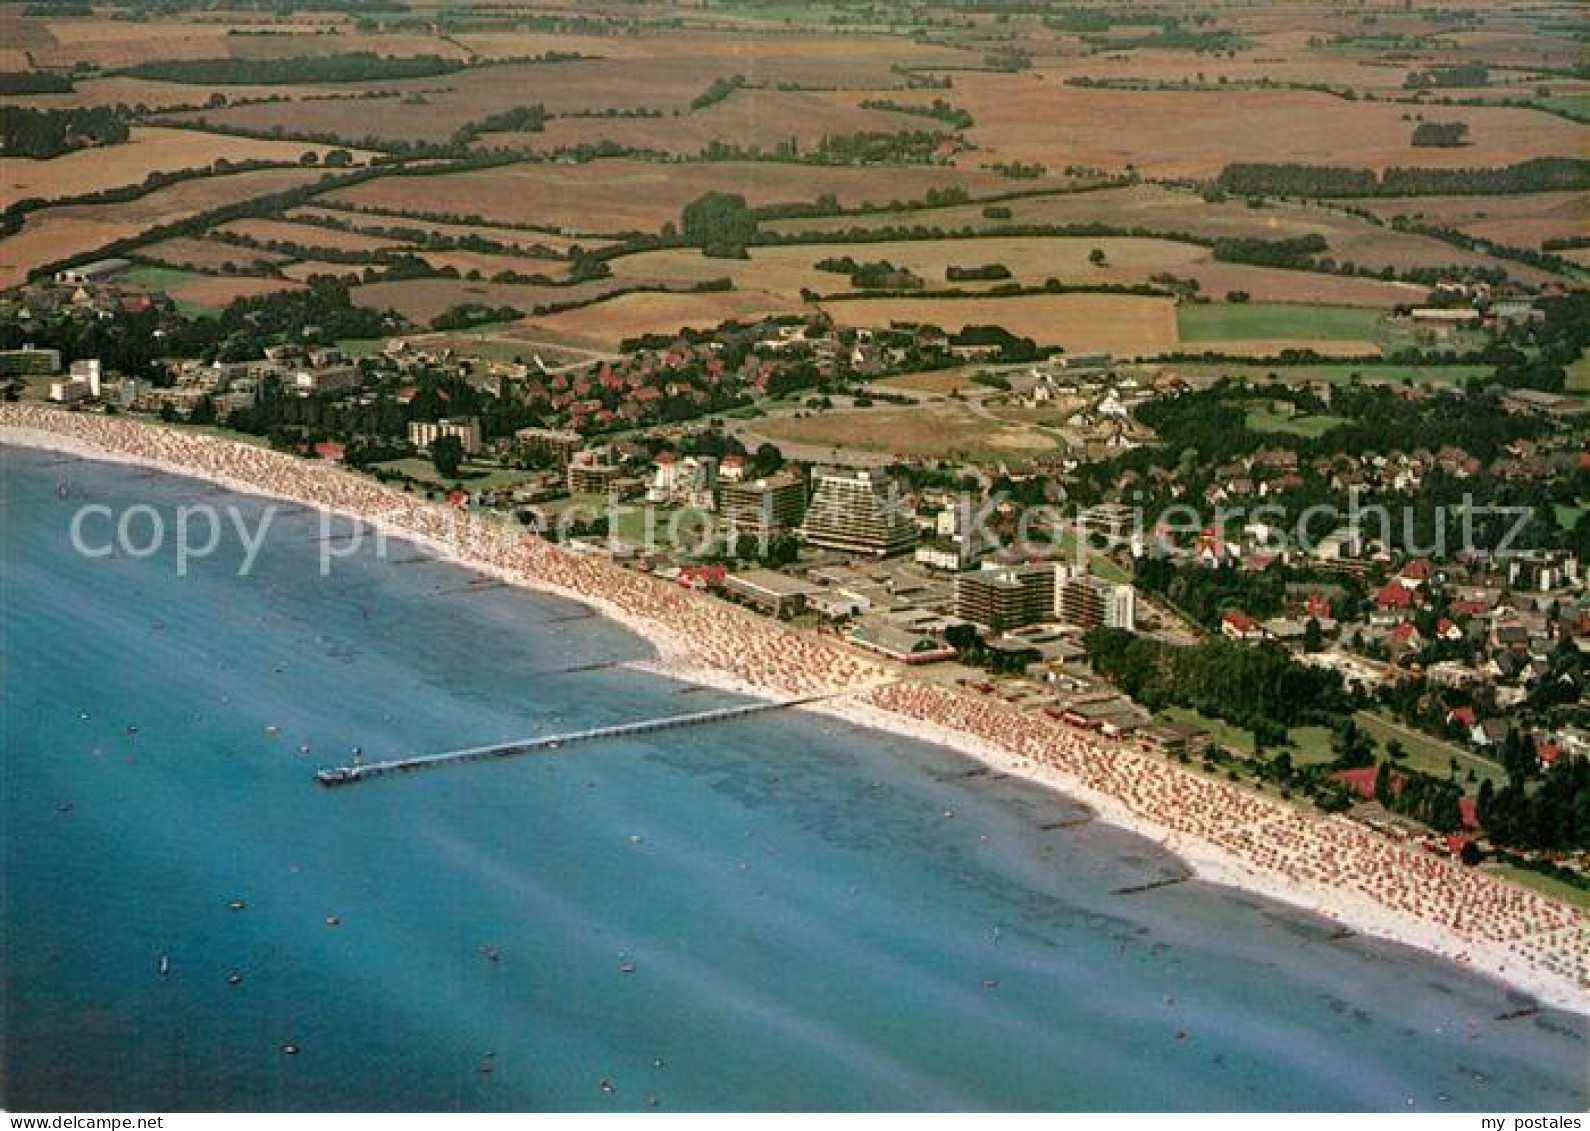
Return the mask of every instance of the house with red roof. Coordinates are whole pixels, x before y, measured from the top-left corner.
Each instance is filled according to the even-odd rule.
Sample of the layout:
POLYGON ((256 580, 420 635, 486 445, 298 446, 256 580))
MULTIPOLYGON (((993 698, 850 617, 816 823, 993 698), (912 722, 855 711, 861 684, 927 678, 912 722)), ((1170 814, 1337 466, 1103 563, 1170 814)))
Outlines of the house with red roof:
POLYGON ((1423 639, 1416 625, 1411 622, 1404 621, 1393 628, 1390 637, 1392 646, 1403 649, 1417 649, 1422 645, 1423 639))
POLYGON ((1305 605, 1306 613, 1309 618, 1321 621, 1332 619, 1332 607, 1328 598, 1323 594, 1317 591, 1307 597, 1305 605))
POLYGON ((1443 617, 1438 620, 1435 630, 1436 638, 1449 642, 1457 642, 1463 639, 1464 633, 1460 626, 1448 618, 1443 617))
POLYGON ((1446 721, 1448 725, 1458 725, 1471 730, 1478 722, 1476 712, 1472 707, 1461 706, 1452 709, 1447 713, 1446 721))
POLYGON ((1246 641, 1255 641, 1263 638, 1263 630, 1256 620, 1239 610, 1233 609, 1223 612, 1221 620, 1221 633, 1230 639, 1246 641))
POLYGON ((1477 830, 1480 826, 1477 810, 1477 801, 1471 797, 1464 796, 1459 799, 1460 818, 1465 829, 1471 831, 1477 830))
POLYGON ((1394 578, 1374 594, 1373 602, 1378 612, 1371 618, 1381 623, 1387 623, 1414 608, 1417 603, 1415 592, 1394 578))
POLYGON ((1363 800, 1374 801, 1378 776, 1378 766, 1367 766, 1338 771, 1330 775, 1332 780, 1339 781, 1357 793, 1363 800))
POLYGON ((1548 768, 1555 764, 1563 757, 1564 751, 1562 745, 1548 741, 1543 741, 1536 744, 1536 756, 1542 768, 1548 768))

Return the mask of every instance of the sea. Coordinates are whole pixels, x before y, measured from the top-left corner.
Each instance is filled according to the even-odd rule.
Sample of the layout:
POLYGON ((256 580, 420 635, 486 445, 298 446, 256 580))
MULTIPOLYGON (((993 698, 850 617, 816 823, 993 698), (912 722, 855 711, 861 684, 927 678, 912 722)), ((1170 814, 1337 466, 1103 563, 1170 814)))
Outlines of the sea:
POLYGON ((798 712, 779 712, 328 788, 315 784, 318 767, 438 751, 705 709, 739 699, 629 666, 652 655, 644 641, 572 602, 505 587, 402 541, 354 540, 349 523, 151 471, 13 447, 0 460, 0 731, 3 771, 0 1103, 9 1110, 1444 1110, 1585 1109, 1587 1018, 1550 1008, 1525 1015, 1530 998, 1424 952, 1342 932, 1325 920, 1232 888, 1196 880, 1126 891, 1188 874, 1178 858, 1039 787, 987 773, 954 752, 798 712), (269 528, 253 559, 232 526, 202 558, 198 507, 269 528), (189 557, 179 564, 173 533, 187 513, 189 557))

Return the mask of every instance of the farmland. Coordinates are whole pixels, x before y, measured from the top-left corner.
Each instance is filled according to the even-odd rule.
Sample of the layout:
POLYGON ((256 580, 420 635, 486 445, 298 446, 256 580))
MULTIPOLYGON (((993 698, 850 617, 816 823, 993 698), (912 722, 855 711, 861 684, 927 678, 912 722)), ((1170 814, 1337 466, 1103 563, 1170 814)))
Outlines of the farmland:
POLYGON ((0 241, 0 287, 22 283, 29 270, 46 263, 90 252, 111 242, 221 206, 280 191, 316 180, 323 174, 317 169, 271 169, 200 178, 176 183, 124 203, 51 207, 29 214, 19 233, 0 241))
MULTIPOLYGON (((1460 21, 1374 2, 1364 11, 1312 11, 1305 26, 1275 7, 1215 3, 1196 27, 1145 12, 1131 21, 897 6, 657 3, 625 9, 475 10, 458 19, 219 9, 197 17, 1 16, 0 66, 54 76, 0 101, 35 112, 111 108, 128 123, 127 141, 76 138, 61 157, 3 162, 0 207, 20 201, 0 242, 0 286, 67 258, 89 259, 112 243, 144 267, 182 270, 161 288, 190 309, 340 276, 358 305, 397 312, 419 333, 438 318, 507 322, 491 331, 609 353, 632 337, 774 314, 825 316, 844 328, 1001 326, 1042 346, 1144 358, 1207 352, 1264 359, 1291 349, 1356 361, 1320 368, 1320 380, 1462 381, 1476 366, 1371 362, 1377 354, 1439 344, 1384 318, 1394 308, 1425 303, 1431 282, 1450 275, 1535 290, 1580 282, 1586 212, 1586 187, 1499 194, 1362 197, 1225 191, 1213 182, 1237 162, 1413 169, 1493 169, 1534 158, 1583 158, 1590 128, 1570 118, 1590 84, 1568 72, 1579 55, 1561 12, 1468 11, 1460 21), (756 212, 743 247, 715 248, 681 231, 686 208, 718 193, 756 212), (317 180, 333 146, 351 150, 344 182, 269 209, 247 202, 317 180), (1471 63, 1469 85, 1415 90, 1417 70, 1471 63), (140 247, 140 233, 226 205, 232 214, 140 247), (1459 145, 1414 146, 1416 125, 1460 122, 1459 145), (844 261, 892 267, 901 288, 869 287, 844 261), (1277 264, 1267 247, 1316 240, 1305 259, 1277 264), (71 204, 64 199, 106 189, 130 199, 71 204), (231 171, 247 160, 281 163, 280 169, 231 171)), ((1438 343, 1454 352, 1475 347, 1478 336, 1458 334, 1438 343)))
POLYGON ((739 193, 753 206, 811 202, 827 192, 844 208, 923 199, 930 190, 958 187, 977 197, 1010 190, 1011 181, 994 173, 935 168, 828 167, 766 162, 722 162, 663 164, 616 158, 579 164, 522 163, 458 173, 382 178, 329 194, 327 199, 393 214, 418 213, 479 218, 489 223, 531 224, 570 234, 610 234, 636 231, 655 232, 678 219, 684 206, 707 192, 739 193))
POLYGON ((1422 288, 1363 278, 1317 275, 1297 271, 1214 262, 1209 249, 1196 244, 1166 240, 1116 237, 987 237, 974 239, 918 240, 887 243, 806 244, 752 249, 748 261, 709 258, 692 249, 642 253, 613 260, 614 273, 620 277, 679 279, 688 283, 728 277, 739 288, 797 297, 803 289, 825 294, 857 290, 847 276, 814 267, 819 262, 847 257, 858 262, 886 261, 919 277, 926 289, 988 290, 1009 283, 1040 287, 1052 278, 1069 287, 1116 287, 1148 285, 1164 274, 1197 281, 1203 293, 1218 296, 1240 289, 1259 301, 1293 302, 1316 301, 1384 308, 1420 299, 1422 288), (958 281, 947 278, 949 268, 999 264, 1010 271, 1006 279, 958 281))
POLYGON ((327 146, 201 134, 185 129, 135 128, 128 143, 103 148, 85 149, 50 160, 7 160, 0 181, 0 210, 19 199, 71 197, 144 182, 151 172, 208 166, 216 162, 268 161, 295 165, 306 151, 323 157, 327 146))
POLYGON ((1007 298, 871 299, 826 304, 825 308, 842 324, 883 328, 895 323, 929 324, 952 333, 971 325, 997 325, 1043 345, 1059 346, 1070 352, 1104 351, 1127 357, 1150 356, 1173 350, 1177 343, 1176 310, 1172 300, 1154 297, 1084 293, 1024 296, 1007 298))

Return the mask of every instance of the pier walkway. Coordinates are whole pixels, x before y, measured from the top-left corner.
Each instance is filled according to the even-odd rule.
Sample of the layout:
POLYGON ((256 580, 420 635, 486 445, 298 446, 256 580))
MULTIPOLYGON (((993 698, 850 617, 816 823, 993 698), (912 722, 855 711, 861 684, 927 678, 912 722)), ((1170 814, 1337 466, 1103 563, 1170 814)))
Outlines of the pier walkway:
POLYGON ((847 693, 840 692, 783 700, 762 701, 587 729, 579 731, 480 746, 367 764, 358 762, 320 770, 315 778, 322 786, 331 787, 352 784, 381 777, 456 764, 514 757, 527 754, 551 752, 575 744, 732 720, 757 714, 794 708, 847 693))

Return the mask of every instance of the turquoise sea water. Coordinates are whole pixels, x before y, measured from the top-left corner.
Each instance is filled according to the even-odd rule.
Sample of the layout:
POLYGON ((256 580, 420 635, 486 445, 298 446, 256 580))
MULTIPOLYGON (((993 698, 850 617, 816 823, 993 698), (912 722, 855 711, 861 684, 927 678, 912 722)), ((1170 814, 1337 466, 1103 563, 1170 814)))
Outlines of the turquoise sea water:
POLYGON ((1333 939, 1325 922, 1226 888, 1192 882, 1127 896, 1110 893, 1182 871, 1158 846, 1098 823, 1062 825, 1084 811, 1028 785, 973 776, 954 753, 791 713, 323 790, 311 774, 360 745, 371 759, 699 709, 730 697, 598 662, 646 657, 644 643, 569 603, 489 585, 398 542, 317 572, 318 516, 279 513, 250 577, 237 578, 237 539, 179 578, 171 552, 90 560, 71 551, 67 529, 79 504, 236 505, 253 517, 265 504, 195 482, 9 448, 3 460, 3 688, 4 1106, 12 1109, 1061 1108, 1556 1109, 1586 1106, 1586 1020, 1558 1011, 1497 1023, 1520 997, 1447 963, 1384 942, 1333 939))

